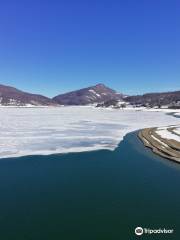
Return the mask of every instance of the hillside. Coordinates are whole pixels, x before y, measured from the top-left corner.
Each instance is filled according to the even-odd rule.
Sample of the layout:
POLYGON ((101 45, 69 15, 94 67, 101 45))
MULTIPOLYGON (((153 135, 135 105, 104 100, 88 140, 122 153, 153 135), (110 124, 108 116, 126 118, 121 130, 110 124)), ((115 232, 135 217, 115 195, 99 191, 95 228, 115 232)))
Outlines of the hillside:
POLYGON ((53 98, 53 100, 60 104, 65 105, 84 105, 98 103, 104 102, 113 99, 121 99, 123 98, 123 94, 118 93, 114 90, 108 87, 103 84, 98 84, 96 85, 91 87, 85 88, 67 93, 63 94, 61 94, 53 98))
POLYGON ((41 95, 24 92, 13 87, 2 85, 0 85, 0 105, 7 106, 25 106, 29 105, 38 106, 44 106, 57 105, 54 101, 47 97, 41 95))
POLYGON ((155 107, 155 106, 159 107, 166 106, 170 108, 179 108, 180 106, 180 91, 175 91, 173 92, 154 93, 148 93, 143 95, 131 96, 125 98, 126 102, 127 102, 133 105, 141 105, 149 107, 155 107))

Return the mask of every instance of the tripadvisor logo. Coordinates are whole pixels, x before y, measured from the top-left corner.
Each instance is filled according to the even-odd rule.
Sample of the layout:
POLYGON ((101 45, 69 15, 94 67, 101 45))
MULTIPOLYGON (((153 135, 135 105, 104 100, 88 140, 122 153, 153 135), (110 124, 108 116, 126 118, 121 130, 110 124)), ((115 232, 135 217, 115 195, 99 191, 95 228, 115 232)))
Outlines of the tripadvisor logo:
POLYGON ((164 229, 166 228, 153 229, 138 227, 136 227, 135 230, 135 234, 139 236, 143 234, 171 234, 175 231, 172 229, 164 229))
POLYGON ((135 234, 140 236, 141 235, 143 234, 143 228, 139 227, 136 227, 135 232, 135 234))

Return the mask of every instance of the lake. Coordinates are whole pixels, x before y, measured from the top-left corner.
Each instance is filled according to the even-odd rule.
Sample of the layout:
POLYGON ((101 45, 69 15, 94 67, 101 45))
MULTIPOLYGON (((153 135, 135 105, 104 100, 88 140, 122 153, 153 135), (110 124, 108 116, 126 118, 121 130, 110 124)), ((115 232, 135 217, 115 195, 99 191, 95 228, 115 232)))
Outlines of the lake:
POLYGON ((114 150, 126 134, 142 128, 157 127, 179 124, 179 118, 176 118, 172 115, 167 115, 164 111, 158 112, 148 110, 138 111, 135 109, 126 109, 122 110, 118 109, 96 108, 91 106, 70 106, 68 107, 48 107, 40 108, 2 107, 0 110, 0 159, 3 158, 18 157, 30 155, 46 155, 64 153, 90 151, 106 149, 107 150, 114 150))
MULTIPOLYGON (((91 240, 136 239, 134 232, 135 227, 140 226, 150 228, 165 228, 174 229, 175 233, 166 237, 163 234, 162 239, 179 239, 180 233, 180 223, 179 219, 180 213, 180 193, 179 189, 180 177, 180 165, 161 158, 155 155, 143 145, 137 137, 137 132, 127 134, 124 139, 114 151, 102 150, 87 152, 63 154, 44 156, 31 156, 16 158, 0 159, 0 239, 5 240, 42 240, 82 240, 91 240)), ((161 239, 158 235, 152 239, 161 239)))

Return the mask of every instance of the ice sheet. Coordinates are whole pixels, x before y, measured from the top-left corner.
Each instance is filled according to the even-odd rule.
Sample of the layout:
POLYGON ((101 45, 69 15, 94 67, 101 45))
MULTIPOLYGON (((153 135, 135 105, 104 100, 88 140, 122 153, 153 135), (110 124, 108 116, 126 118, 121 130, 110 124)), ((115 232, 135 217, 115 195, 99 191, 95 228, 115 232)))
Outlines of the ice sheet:
POLYGON ((128 132, 147 127, 163 126, 177 124, 179 123, 179 119, 161 112, 136 111, 132 110, 106 109, 96 108, 90 107, 58 107, 36 108, 0 108, 0 157, 15 157, 27 155, 47 154, 71 152, 88 151, 98 149, 109 149, 113 150, 128 132))

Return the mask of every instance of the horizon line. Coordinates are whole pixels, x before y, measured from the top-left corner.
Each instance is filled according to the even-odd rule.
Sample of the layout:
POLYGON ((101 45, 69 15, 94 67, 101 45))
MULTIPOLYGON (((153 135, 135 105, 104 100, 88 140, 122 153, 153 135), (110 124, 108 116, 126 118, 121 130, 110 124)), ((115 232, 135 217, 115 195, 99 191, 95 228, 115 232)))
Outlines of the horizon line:
POLYGON ((0 83, 1 86, 14 88, 25 93, 33 94, 37 95, 41 95, 47 97, 51 99, 59 95, 61 95, 72 92, 93 87, 100 85, 104 85, 104 86, 113 90, 117 92, 118 93, 129 96, 135 96, 148 94, 165 93, 172 92, 176 92, 180 91, 180 89, 166 90, 162 91, 164 90, 158 91, 157 89, 157 91, 138 93, 128 94, 124 92, 121 92, 101 82, 96 84, 85 86, 87 87, 83 87, 76 89, 63 92, 60 92, 56 95, 51 96, 44 94, 39 93, 41 92, 33 92, 32 90, 32 92, 28 90, 21 88, 17 87, 14 85, 4 84, 0 83))

